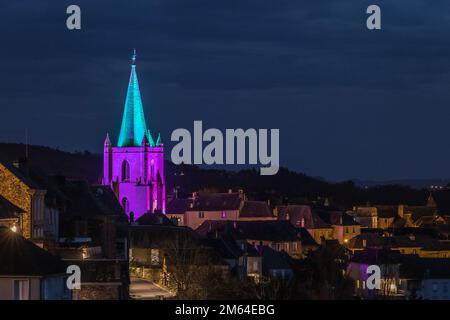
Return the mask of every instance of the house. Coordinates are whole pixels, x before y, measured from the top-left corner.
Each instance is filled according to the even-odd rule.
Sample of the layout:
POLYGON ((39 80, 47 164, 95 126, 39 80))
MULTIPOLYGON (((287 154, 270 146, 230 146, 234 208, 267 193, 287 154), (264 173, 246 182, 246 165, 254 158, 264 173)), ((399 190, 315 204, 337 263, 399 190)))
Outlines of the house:
POLYGON ((243 203, 239 213, 239 221, 255 221, 272 220, 276 220, 272 213, 272 211, 268 203, 264 201, 253 201, 245 200, 243 203))
POLYGON ((78 251, 78 258, 89 258, 116 259, 127 260, 127 233, 126 229, 128 224, 127 219, 122 208, 116 198, 112 190, 105 186, 89 186, 85 181, 70 181, 63 179, 58 179, 57 186, 59 191, 64 196, 65 200, 61 207, 62 216, 61 214, 59 245, 53 249, 63 256, 77 258, 68 252, 70 247, 74 250, 74 254, 78 251), (89 250, 96 254, 91 255, 85 254, 82 256, 81 248, 89 250))
POLYGON ((36 167, 31 166, 27 161, 17 161, 14 165, 0 164, 0 190, 2 213, 1 225, 15 223, 9 227, 32 241, 52 254, 61 258, 68 263, 80 266, 82 275, 82 287, 80 291, 75 293, 75 298, 122 299, 128 296, 128 254, 127 233, 128 221, 113 191, 107 186, 92 186, 83 181, 70 181, 61 176, 49 176, 36 167), (108 276, 102 276, 102 270, 112 268, 115 275, 114 280, 108 276), (109 290, 109 285, 115 294, 102 295, 109 290), (85 281, 89 273, 96 274, 85 281))
POLYGON ((173 221, 175 225, 182 226, 186 226, 185 221, 186 211, 191 207, 192 203, 192 199, 186 199, 174 198, 167 202, 166 209, 166 216, 173 221))
POLYGON ((193 229, 198 228, 205 220, 232 220, 237 221, 239 217, 239 210, 241 206, 241 202, 244 200, 244 196, 243 192, 237 193, 228 192, 230 193, 194 193, 191 206, 186 212, 185 217, 185 225, 193 229))
POLYGON ((77 259, 64 259, 65 262, 76 265, 81 268, 81 289, 73 289, 73 300, 126 300, 129 296, 129 266, 127 260, 99 259, 86 258, 81 260, 77 259))
POLYGON ((127 299, 129 283, 128 268, 128 223, 127 218, 113 191, 108 186, 91 186, 83 181, 69 181, 58 177, 56 184, 58 190, 64 197, 64 201, 61 206, 60 233, 58 244, 48 249, 53 253, 59 255, 68 263, 78 265, 81 269, 82 278, 81 289, 74 293, 74 299, 87 300, 112 300, 127 299))
POLYGON ((293 270, 289 262, 289 256, 284 252, 274 250, 270 247, 262 245, 264 246, 257 247, 262 257, 263 275, 269 278, 275 278, 287 281, 293 278, 293 270))
POLYGON ((361 227, 368 228, 377 228, 377 218, 378 214, 377 209, 376 207, 365 206, 367 207, 353 207, 353 211, 348 211, 347 213, 354 218, 355 221, 359 223, 361 227))
POLYGON ((417 256, 409 256, 404 258, 400 268, 400 278, 401 284, 400 289, 404 292, 405 298, 413 300, 417 299, 430 300, 450 300, 450 259, 432 258, 421 258, 417 256))
POLYGON ((383 205, 384 206, 379 205, 381 206, 376 206, 377 212, 377 228, 383 229, 387 229, 392 227, 394 223, 394 221, 400 217, 401 217, 401 207, 397 206, 383 205))
MULTIPOLYGON (((230 189, 228 193, 213 193, 197 192, 193 193, 192 199, 188 201, 189 205, 184 214, 184 225, 196 230, 205 220, 215 220, 250 221, 273 220, 277 219, 272 215, 272 211, 268 203, 264 201, 248 201, 242 189, 235 193, 230 189)), ((169 216, 178 218, 180 221, 179 212, 183 212, 183 206, 179 199, 168 212, 169 216)))
POLYGON ((6 227, 0 225, 0 300, 71 300, 71 291, 66 287, 67 274, 66 272, 68 264, 64 262, 58 257, 39 247, 19 234, 14 232, 6 227))
POLYGON ((287 206, 279 206, 275 209, 279 220, 285 220, 290 221, 293 226, 298 227, 302 227, 306 228, 313 238, 314 238, 315 242, 320 244, 324 240, 329 240, 334 239, 334 232, 333 227, 329 224, 323 221, 316 213, 312 211, 311 207, 307 205, 289 205, 287 206))
POLYGON ((45 178, 36 168, 31 168, 26 160, 17 161, 12 165, 4 163, 0 163, 0 196, 16 207, 20 209, 16 218, 17 224, 15 227, 19 233, 23 235, 26 239, 31 239, 42 246, 46 240, 56 240, 58 235, 59 215, 57 200, 54 194, 48 191, 46 187, 40 182, 44 182, 45 178))
POLYGON ((214 270, 219 273, 224 275, 230 272, 239 259, 238 254, 222 245, 217 244, 216 248, 209 242, 202 239, 191 229, 187 227, 181 227, 173 225, 169 225, 164 222, 160 224, 139 225, 135 224, 129 227, 130 249, 130 270, 133 275, 147 279, 158 284, 176 291, 180 289, 174 279, 185 271, 189 271, 194 270, 191 268, 214 270), (221 251, 217 250, 217 246, 225 250, 221 251))
POLYGON ((395 234, 389 234, 377 231, 371 232, 366 232, 350 240, 346 246, 354 253, 364 250, 366 248, 387 248, 405 255, 417 255, 424 258, 450 258, 450 242, 438 238, 438 234, 433 233, 433 230, 419 228, 399 229, 395 234))
POLYGON ((316 250, 319 246, 319 245, 314 239, 311 235, 306 228, 298 227, 297 229, 296 227, 297 234, 300 239, 302 246, 303 255, 305 256, 307 253, 316 250))
POLYGON ((398 298, 403 294, 399 292, 400 282, 400 267, 401 255, 397 252, 384 249, 372 248, 365 248, 364 250, 356 253, 351 259, 347 267, 347 274, 355 283, 355 295, 360 298, 367 299, 369 298, 374 299, 382 297, 383 298, 398 298), (368 270, 369 266, 374 266, 379 267, 380 273, 380 285, 379 289, 367 285, 368 283, 369 277, 372 273, 368 270))
POLYGON ((296 228, 287 221, 272 220, 254 221, 208 221, 203 222, 200 227, 196 229, 196 232, 203 237, 219 237, 223 235, 228 235, 239 241, 245 241, 252 245, 257 246, 266 245, 277 251, 284 251, 294 257, 303 257, 302 244, 296 228))
POLYGON ((258 282, 262 276, 262 258, 261 256, 254 246, 245 241, 237 241, 229 236, 222 236, 218 238, 209 237, 204 239, 204 243, 213 248, 227 263, 230 267, 231 273, 236 275, 241 279, 248 277, 252 279, 256 282, 258 282))
POLYGON ((348 241, 361 233, 361 228, 360 224, 355 221, 351 216, 344 212, 340 211, 332 211, 318 210, 317 213, 322 220, 333 228, 333 239, 338 240, 340 244, 347 243, 348 241))

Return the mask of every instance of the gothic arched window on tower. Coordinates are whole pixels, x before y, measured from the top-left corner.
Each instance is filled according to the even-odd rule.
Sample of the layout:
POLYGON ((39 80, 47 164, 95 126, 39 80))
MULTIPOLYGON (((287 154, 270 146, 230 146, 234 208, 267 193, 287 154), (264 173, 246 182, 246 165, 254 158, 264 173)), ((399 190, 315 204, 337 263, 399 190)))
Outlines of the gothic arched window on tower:
POLYGON ((126 214, 127 213, 129 212, 129 202, 127 198, 125 196, 122 200, 122 206, 126 214))
POLYGON ((129 181, 130 179, 130 168, 129 164, 125 159, 122 164, 122 181, 129 181))

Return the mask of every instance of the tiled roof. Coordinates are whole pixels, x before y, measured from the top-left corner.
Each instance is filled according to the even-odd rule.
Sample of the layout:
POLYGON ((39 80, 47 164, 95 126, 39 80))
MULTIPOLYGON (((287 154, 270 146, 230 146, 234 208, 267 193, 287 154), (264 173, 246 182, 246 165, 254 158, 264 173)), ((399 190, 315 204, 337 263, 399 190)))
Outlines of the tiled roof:
POLYGON ((66 272, 66 264, 58 257, 54 256, 47 251, 37 246, 32 242, 15 233, 4 227, 0 227, 0 275, 19 276, 44 276, 49 275, 62 274, 66 272))
POLYGON ((199 237, 192 229, 185 227, 172 226, 164 225, 133 225, 129 227, 129 233, 130 245, 131 247, 146 248, 154 248, 165 245, 172 239, 187 239, 196 241, 199 237))
POLYGON ((378 218, 396 218, 398 215, 398 206, 376 206, 377 210, 377 214, 378 218))
POLYGON ((41 186, 39 185, 32 179, 22 170, 18 168, 11 164, 0 162, 0 165, 2 165, 13 174, 21 181, 29 187, 29 188, 34 189, 41 189, 41 186))
POLYGON ((363 233, 361 234, 356 236, 349 240, 348 244, 346 246, 351 249, 361 249, 365 247, 373 247, 380 248, 387 244, 387 238, 383 237, 377 233, 363 233))
POLYGON ((280 252, 273 249, 267 246, 261 246, 260 251, 261 249, 261 254, 263 258, 262 263, 264 272, 267 272, 271 270, 287 269, 291 269, 289 262, 290 261, 285 252, 280 252))
POLYGON ((402 256, 402 262, 400 266, 400 277, 406 279, 450 279, 450 259, 428 258, 420 258, 417 256, 412 255, 410 256, 402 256))
POLYGON ((192 200, 190 199, 183 199, 175 198, 168 202, 166 206, 166 213, 169 214, 183 214, 189 209, 192 202, 192 200))
POLYGON ((232 235, 235 239, 265 241, 300 241, 296 229, 287 221, 272 220, 266 221, 220 221, 206 220, 197 228, 196 232, 202 236, 206 236, 217 231, 223 234, 232 235))
POLYGON ((224 259, 237 259, 243 255, 243 252, 239 247, 234 240, 228 237, 222 237, 215 239, 209 238, 204 240, 206 244, 210 246, 224 259))
POLYGON ((302 245, 311 246, 318 246, 317 242, 314 239, 308 231, 304 228, 300 227, 301 228, 297 228, 297 231, 302 243, 302 245))
POLYGON ((102 186, 97 186, 93 187, 89 186, 87 182, 81 181, 67 181, 62 184, 59 187, 61 191, 68 199, 65 203, 65 215, 80 216, 114 215, 123 216, 124 214, 123 210, 110 187, 102 186))
POLYGON ((365 248, 364 250, 355 254, 351 260, 351 262, 357 263, 361 263, 373 265, 388 264, 399 264, 401 260, 401 254, 397 251, 393 251, 385 249, 369 248, 365 248))
POLYGON ((436 214, 437 214, 437 212, 436 208, 424 206, 408 206, 404 209, 406 213, 411 213, 411 217, 413 221, 416 221, 424 217, 431 217, 436 214))
POLYGON ((264 217, 268 218, 272 217, 272 213, 270 208, 267 202, 261 201, 245 201, 239 215, 241 217, 264 217))
POLYGON ((147 213, 138 218, 136 221, 137 224, 142 225, 166 225, 171 226, 175 225, 166 217, 166 215, 159 213, 147 213))
POLYGON ((331 228, 331 226, 323 221, 317 214, 312 211, 310 206, 306 205, 289 205, 287 206, 281 206, 277 207, 279 220, 289 220, 294 226, 298 227, 302 227, 302 221, 304 227, 308 229, 316 229, 331 228))
POLYGON ((359 225, 351 216, 344 212, 340 211, 319 211, 317 213, 322 220, 327 224, 331 225, 354 226, 359 225))
POLYGON ((199 193, 193 203, 192 209, 188 209, 188 211, 211 211, 234 210, 238 210, 240 206, 241 200, 239 193, 199 193))

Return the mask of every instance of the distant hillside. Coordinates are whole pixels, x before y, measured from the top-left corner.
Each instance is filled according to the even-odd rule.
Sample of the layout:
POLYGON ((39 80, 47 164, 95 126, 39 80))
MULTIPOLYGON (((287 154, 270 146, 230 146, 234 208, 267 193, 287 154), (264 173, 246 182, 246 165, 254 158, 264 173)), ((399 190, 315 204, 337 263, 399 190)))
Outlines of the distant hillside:
MULTIPOLYGON (((356 204, 376 203, 391 204, 403 203, 408 204, 425 204, 428 194, 427 190, 416 190, 409 187, 397 185, 377 186, 366 188, 361 188, 351 181, 336 183, 331 183, 319 178, 315 178, 283 168, 275 176, 260 176, 259 170, 251 169, 237 172, 211 169, 205 169, 190 165, 175 166, 172 162, 167 161, 165 170, 167 191, 170 192, 177 188, 180 196, 187 196, 194 191, 202 190, 223 192, 229 189, 243 188, 250 198, 261 200, 270 200, 272 204, 303 203, 308 203, 313 200, 327 198, 334 204, 343 207, 350 207, 356 204)), ((40 146, 28 146, 29 164, 40 167, 50 175, 63 175, 70 179, 82 179, 94 184, 101 182, 102 168, 102 155, 85 152, 71 153, 40 146)), ((0 161, 10 163, 25 156, 25 144, 0 143, 0 161)))
POLYGON ((411 187, 417 189, 437 187, 445 187, 450 183, 450 179, 397 179, 399 180, 375 181, 354 180, 356 184, 361 187, 371 187, 390 184, 391 185, 395 184, 398 185, 403 185, 411 187))
MULTIPOLYGON (((38 146, 32 145, 28 147, 28 158, 31 165, 40 167, 46 172, 51 175, 64 175, 69 178, 86 180, 92 183, 99 183, 102 170, 102 156, 97 154, 92 154, 88 152, 71 153, 43 146, 38 146)), ((25 158, 25 152, 26 148, 24 144, 0 143, 0 161, 10 163, 21 158, 25 158)))

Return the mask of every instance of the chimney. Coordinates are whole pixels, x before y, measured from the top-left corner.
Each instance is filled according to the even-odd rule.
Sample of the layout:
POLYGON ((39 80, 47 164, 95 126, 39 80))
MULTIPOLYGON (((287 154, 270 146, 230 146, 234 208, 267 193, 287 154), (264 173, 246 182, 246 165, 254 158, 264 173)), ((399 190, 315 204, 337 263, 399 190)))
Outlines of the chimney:
POLYGON ((246 197, 246 196, 243 189, 239 189, 238 191, 239 195, 239 198, 244 201, 247 200, 246 197))
POLYGON ((198 196, 198 192, 193 192, 192 195, 192 205, 193 207, 193 203, 197 200, 198 196))
POLYGON ((130 223, 134 223, 134 213, 132 210, 130 213, 130 218, 129 216, 130 222, 130 223))

